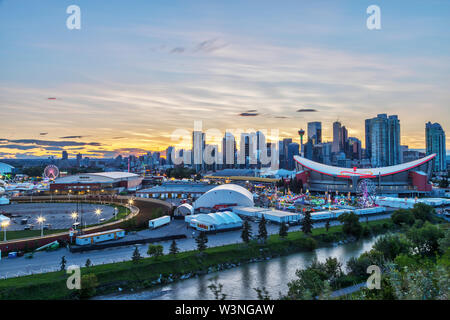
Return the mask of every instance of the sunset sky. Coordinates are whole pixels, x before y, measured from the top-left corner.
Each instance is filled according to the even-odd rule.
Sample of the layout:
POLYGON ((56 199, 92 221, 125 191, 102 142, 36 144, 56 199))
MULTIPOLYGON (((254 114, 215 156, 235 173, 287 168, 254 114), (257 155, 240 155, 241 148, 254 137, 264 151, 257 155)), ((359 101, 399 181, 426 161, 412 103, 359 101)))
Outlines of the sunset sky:
POLYGON ((64 149, 72 157, 79 152, 86 156, 107 157, 160 150, 177 143, 170 139, 175 129, 192 132, 195 120, 202 120, 204 129, 217 128, 222 136, 226 129, 279 130, 280 139, 288 137, 298 140, 297 130, 306 129, 308 121, 322 121, 324 140, 332 140, 332 122, 338 119, 349 129, 349 136, 356 136, 364 142, 364 120, 380 113, 397 114, 401 122, 401 144, 420 149, 425 148, 425 125, 427 121, 438 122, 450 135, 450 1, 362 1, 248 1, 244 0, 212 1, 175 1, 25 0, 0 0, 0 158, 22 158, 59 156, 64 149), (81 30, 68 30, 66 8, 73 3, 81 7, 81 30), (374 3, 381 8, 381 30, 368 30, 366 8, 374 3), (315 112, 296 112, 300 109, 311 109, 315 112))

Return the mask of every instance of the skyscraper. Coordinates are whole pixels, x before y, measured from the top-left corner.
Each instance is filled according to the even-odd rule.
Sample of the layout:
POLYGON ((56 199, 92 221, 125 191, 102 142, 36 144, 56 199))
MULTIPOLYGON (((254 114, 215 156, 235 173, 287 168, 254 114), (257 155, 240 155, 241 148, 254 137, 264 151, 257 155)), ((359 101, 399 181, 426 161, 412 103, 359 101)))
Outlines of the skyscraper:
POLYGON ((338 121, 337 121, 333 123, 333 136, 332 151, 333 153, 337 153, 340 152, 340 148, 341 130, 341 123, 338 121))
POLYGON ((192 153, 191 155, 192 159, 191 159, 193 167, 196 171, 200 171, 203 167, 203 153, 205 146, 205 135, 203 132, 199 131, 193 131, 192 138, 192 153))
POLYGON ((167 146, 166 153, 166 164, 169 165, 173 165, 172 156, 173 151, 174 153, 174 148, 173 146, 169 146, 168 148, 167 146))
POLYGON ((222 140, 222 145, 223 167, 226 168, 233 168, 236 163, 236 145, 235 138, 233 134, 229 132, 225 132, 224 138, 222 140))
POLYGON ((308 133, 307 131, 308 136, 308 140, 311 140, 313 144, 318 144, 322 142, 322 127, 321 122, 309 122, 308 125, 308 133))
POLYGON ((348 139, 348 131, 345 126, 342 126, 340 132, 339 146, 340 152, 345 152, 347 155, 348 151, 347 149, 348 139))
POLYGON ((290 170, 294 170, 295 168, 295 162, 294 157, 295 155, 299 155, 299 144, 294 142, 293 143, 289 143, 288 148, 288 154, 287 169, 290 170))
POLYGON ((62 150, 62 160, 68 160, 68 152, 64 150, 63 152, 62 150))
POLYGON ((371 161, 373 167, 391 166, 393 165, 400 164, 401 159, 400 152, 400 121, 396 115, 387 116, 386 114, 380 114, 375 118, 365 120, 366 128, 366 151, 371 161))
POLYGON ((402 159, 401 155, 400 140, 400 121, 397 115, 392 115, 388 117, 388 157, 389 155, 388 161, 388 165, 395 165, 400 164, 402 159))
POLYGON ((434 161, 434 171, 445 171, 447 166, 446 161, 446 141, 445 132, 439 123, 434 123, 428 122, 425 129, 426 133, 426 154, 428 155, 432 154, 436 154, 436 157, 434 161))
POLYGON ((289 149, 288 151, 289 146, 292 142, 292 139, 290 138, 286 138, 282 140, 282 148, 280 151, 280 156, 281 154, 283 155, 282 160, 283 158, 283 163, 280 159, 280 167, 283 168, 287 169, 289 165, 289 149))
POLYGON ((78 153, 76 157, 77 166, 80 167, 82 162, 82 160, 83 158, 81 153, 78 153))
POLYGON ((362 155, 361 142, 360 140, 354 137, 349 137, 348 140, 348 144, 349 150, 348 155, 351 160, 361 160, 362 155))

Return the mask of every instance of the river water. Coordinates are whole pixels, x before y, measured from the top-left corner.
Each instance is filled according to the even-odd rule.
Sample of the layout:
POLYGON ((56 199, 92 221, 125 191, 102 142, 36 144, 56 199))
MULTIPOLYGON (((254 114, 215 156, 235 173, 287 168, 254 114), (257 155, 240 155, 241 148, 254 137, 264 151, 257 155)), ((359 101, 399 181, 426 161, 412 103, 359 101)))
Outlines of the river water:
POLYGON ((107 296, 98 297, 95 299, 110 300, 150 300, 154 299, 169 300, 203 300, 214 299, 212 292, 207 288, 211 283, 210 279, 217 276, 217 281, 223 285, 223 292, 227 299, 239 299, 244 300, 253 299, 257 299, 257 294, 253 288, 260 288, 265 287, 272 299, 279 299, 279 293, 285 294, 287 291, 287 283, 297 278, 294 271, 307 267, 316 256, 319 261, 323 261, 328 257, 336 257, 343 265, 344 271, 346 262, 351 258, 371 249, 377 238, 365 239, 353 243, 345 244, 334 247, 317 248, 314 252, 304 252, 260 262, 245 264, 238 267, 204 275, 185 280, 181 280, 170 284, 164 285, 148 290, 135 293, 115 294, 107 296))

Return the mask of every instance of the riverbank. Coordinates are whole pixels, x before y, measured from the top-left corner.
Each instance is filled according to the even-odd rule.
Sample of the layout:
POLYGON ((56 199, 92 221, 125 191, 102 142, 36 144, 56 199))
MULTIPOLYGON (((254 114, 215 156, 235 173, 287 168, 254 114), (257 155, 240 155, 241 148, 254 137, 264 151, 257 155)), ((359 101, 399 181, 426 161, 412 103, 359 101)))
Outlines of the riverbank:
MULTIPOLYGON (((158 285, 207 273, 235 267, 243 263, 261 261, 293 253, 313 250, 319 246, 325 246, 354 240, 343 233, 341 225, 332 227, 327 231, 323 228, 313 229, 311 237, 307 237, 301 232, 290 232, 285 240, 276 235, 270 236, 265 244, 258 243, 254 241, 248 244, 234 244, 209 248, 200 254, 197 250, 183 252, 173 255, 167 255, 157 258, 143 258, 137 264, 131 261, 81 268, 82 275, 89 275, 95 289, 90 291, 86 296, 97 295, 103 295, 116 292, 121 288, 123 292, 146 289, 158 285)), ((75 299, 80 297, 80 292, 68 290, 66 286, 67 274, 62 271, 8 279, 0 281, 0 299, 75 299)), ((396 226, 392 223, 390 219, 364 222, 365 229, 364 236, 370 236, 395 230, 396 226)))

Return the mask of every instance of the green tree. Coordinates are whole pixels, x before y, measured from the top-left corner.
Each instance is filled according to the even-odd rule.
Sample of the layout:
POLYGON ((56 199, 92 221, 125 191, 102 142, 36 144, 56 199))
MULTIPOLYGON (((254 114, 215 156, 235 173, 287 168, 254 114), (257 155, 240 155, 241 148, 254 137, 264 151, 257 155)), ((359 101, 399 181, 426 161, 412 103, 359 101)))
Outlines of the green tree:
POLYGON ((352 212, 348 213, 345 213, 339 216, 338 220, 343 224, 342 229, 345 234, 358 238, 362 235, 363 228, 359 221, 359 216, 352 212))
POLYGON ((444 235, 445 236, 438 240, 439 249, 441 253, 445 253, 450 247, 450 229, 446 229, 446 230, 444 235))
POLYGON ((259 222, 258 227, 258 239, 264 243, 265 243, 268 234, 267 233, 266 224, 266 220, 264 216, 263 214, 259 222))
POLYGON ((438 251, 439 247, 439 240, 444 237, 444 232, 437 226, 433 225, 429 222, 426 222, 422 228, 418 228, 414 227, 408 230, 406 234, 408 238, 412 243, 414 248, 416 249, 417 253, 425 255, 434 255, 438 251))
POLYGON ((288 228, 287 224, 283 223, 281 223, 280 226, 279 232, 279 236, 284 239, 285 238, 288 236, 288 228))
POLYGON ((413 224, 415 220, 414 215, 412 211, 407 209, 399 209, 392 213, 391 218, 392 222, 397 225, 400 225, 404 224, 409 225, 413 225, 413 224))
POLYGON ((136 264, 140 262, 142 258, 142 256, 141 256, 137 246, 136 245, 132 255, 132 261, 135 265, 136 264))
POLYGON ((442 179, 439 183, 439 187, 442 188, 448 188, 449 184, 448 180, 446 179, 442 179))
POLYGON ((400 254, 408 254, 411 248, 411 244, 404 236, 400 235, 385 235, 378 239, 373 246, 374 249, 382 253, 385 259, 392 261, 400 254))
POLYGON ((218 282, 218 278, 217 276, 208 280, 211 282, 209 286, 208 284, 208 288, 210 289, 214 296, 216 300, 225 300, 227 296, 227 295, 223 293, 223 284, 219 283, 218 282))
POLYGON ((98 280, 95 274, 94 273, 90 273, 81 276, 81 289, 79 290, 80 296, 82 299, 86 299, 91 297, 95 295, 96 293, 96 289, 98 286, 98 280))
POLYGON ((435 209, 431 206, 423 203, 416 203, 413 208, 412 211, 416 220, 419 219, 423 221, 431 221, 432 219, 433 214, 435 213, 435 209))
POLYGON ((196 238, 195 239, 195 243, 196 241, 198 251, 203 252, 207 247, 206 242, 207 244, 208 240, 206 233, 203 231, 202 230, 196 238))
POLYGON ((155 258, 155 260, 158 260, 159 257, 163 255, 163 246, 161 245, 157 245, 149 244, 147 252, 148 255, 155 258))
POLYGON ((330 220, 327 220, 325 224, 325 228, 326 232, 328 232, 330 227, 330 220))
POLYGON ((245 220, 243 224, 243 228, 241 233, 241 237, 243 241, 243 242, 248 244, 251 238, 252 232, 251 226, 247 220, 245 220))
POLYGON ((66 265, 67 261, 65 257, 66 256, 62 256, 60 263, 60 270, 62 271, 66 269, 66 265))
POLYGON ((177 244, 175 240, 173 240, 170 247, 169 252, 172 255, 176 255, 179 251, 178 246, 177 248, 177 244))
POLYGON ((271 298, 266 288, 264 287, 260 288, 253 288, 256 292, 259 300, 271 300, 271 298))
POLYGON ((89 268, 92 264, 90 259, 89 258, 86 260, 85 267, 89 268))
POLYGON ((307 235, 312 233, 312 227, 313 225, 311 217, 311 213, 308 211, 306 211, 302 220, 301 224, 301 228, 303 232, 303 233, 307 234, 307 235))

